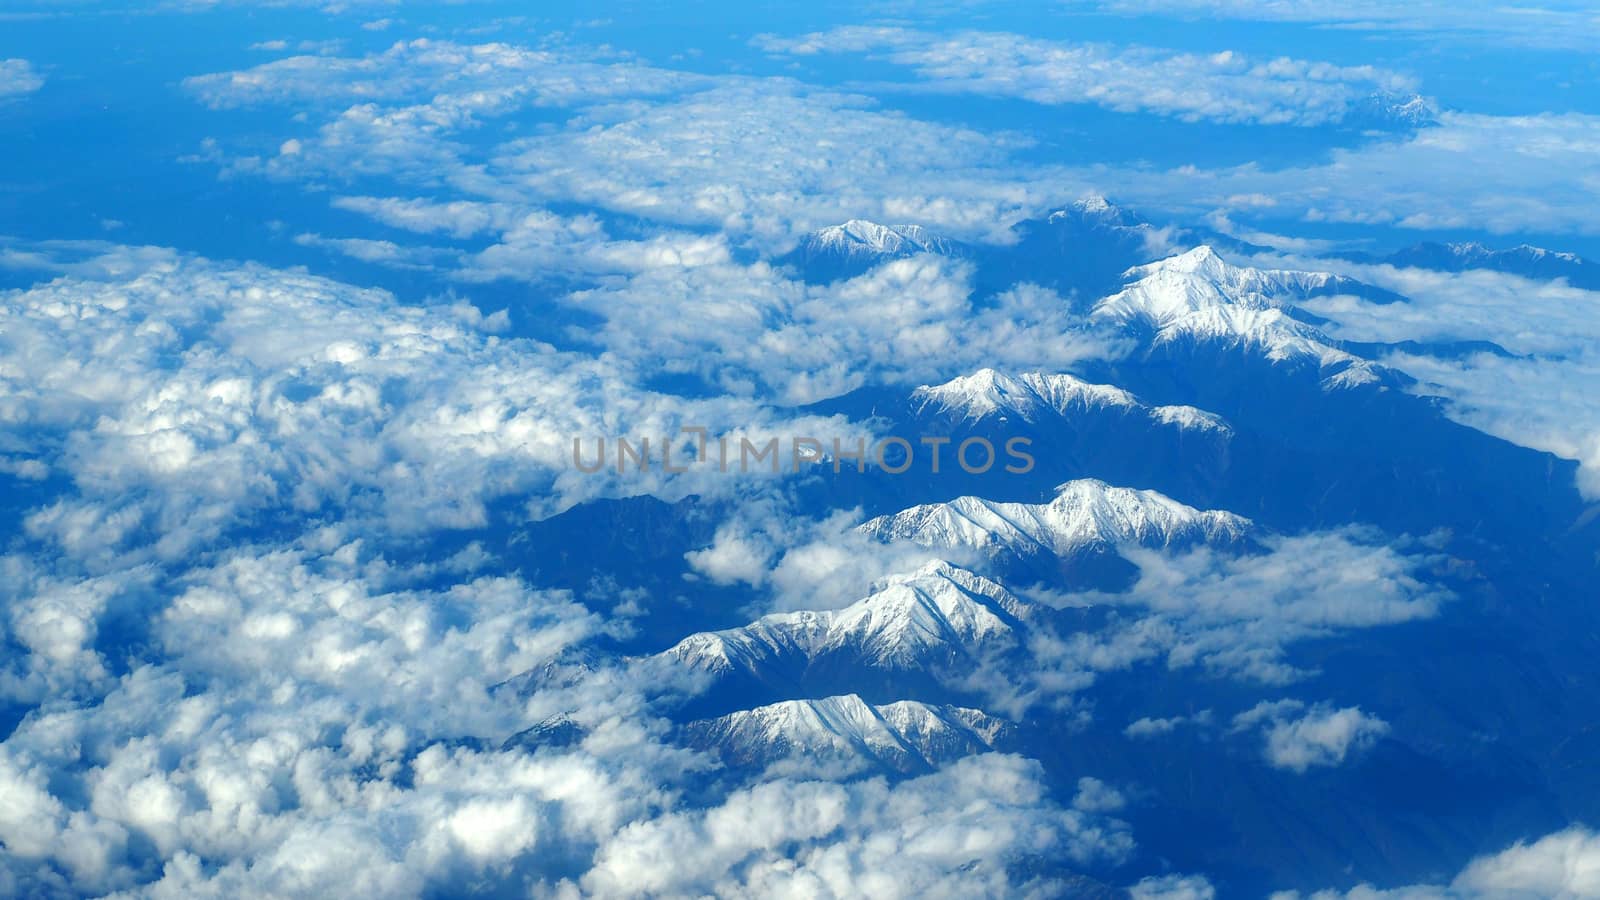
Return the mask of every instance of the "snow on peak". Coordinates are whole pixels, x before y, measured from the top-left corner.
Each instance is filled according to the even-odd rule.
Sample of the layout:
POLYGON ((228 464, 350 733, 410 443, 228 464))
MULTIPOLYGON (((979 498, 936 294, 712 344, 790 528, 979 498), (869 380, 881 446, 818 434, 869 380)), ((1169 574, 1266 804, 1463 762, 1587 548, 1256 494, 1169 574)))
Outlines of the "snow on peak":
POLYGON ((1149 329, 1155 345, 1183 342, 1223 341, 1260 350, 1273 362, 1306 361, 1319 366, 1326 389, 1381 381, 1372 363, 1336 348, 1330 338, 1285 312, 1295 300, 1360 287, 1343 277, 1327 273, 1259 269, 1231 265, 1204 244, 1177 256, 1129 269, 1124 275, 1129 283, 1120 291, 1098 301, 1091 314, 1097 321, 1149 329))
POLYGON ((1037 423, 1046 418, 1085 411, 1113 410, 1146 415, 1159 424, 1187 429, 1192 428, 1228 433, 1232 430, 1219 416, 1191 407, 1148 407, 1130 392, 1114 386, 1090 383, 1069 374, 1024 373, 1013 376, 986 368, 939 385, 918 387, 912 394, 915 413, 957 417, 962 420, 979 420, 993 416, 1015 416, 1029 423, 1037 423))
POLYGON ((1124 275, 1130 282, 1123 290, 1098 302, 1093 313, 1098 317, 1124 320, 1143 320, 1158 327, 1194 313, 1217 309, 1277 310, 1291 300, 1302 299, 1341 283, 1341 277, 1327 273, 1256 269, 1230 265, 1209 246, 1202 245, 1184 253, 1152 263, 1129 269, 1124 275))
POLYGON ((1470 262, 1490 262, 1502 259, 1519 259, 1529 261, 1540 261, 1548 259, 1554 259, 1573 264, 1583 264, 1583 258, 1573 253, 1555 251, 1524 243, 1507 250, 1496 250, 1478 242, 1451 242, 1445 245, 1449 253, 1458 258, 1470 262))
POLYGON ((966 496, 946 503, 923 505, 871 520, 860 527, 866 533, 882 541, 905 541, 936 549, 969 548, 991 558, 1007 553, 1022 557, 1047 555, 1065 559, 1097 546, 1134 545, 1155 548, 1184 547, 1202 543, 1231 545, 1243 539, 1253 527, 1251 521, 1226 511, 1199 511, 1158 493, 1111 486, 1094 479, 1080 479, 1060 486, 1054 499, 1044 504, 1000 503, 966 496))
POLYGON ((843 654, 857 662, 882 668, 916 670, 1013 641, 1017 625, 1032 612, 1025 603, 995 582, 946 563, 931 563, 918 571, 885 579, 866 597, 840 610, 770 614, 744 627, 689 636, 665 653, 694 668, 720 674, 740 671, 765 679, 786 666, 803 666, 824 655, 843 654))
POLYGON ((1051 212, 1045 218, 1046 224, 1079 223, 1095 228, 1124 229, 1150 232, 1151 226, 1126 210, 1110 202, 1102 195, 1089 195, 1051 212))
POLYGON ((968 375, 960 376, 942 385, 918 387, 912 394, 918 412, 957 413, 963 417, 975 419, 998 413, 1018 415, 1026 421, 1035 422, 1045 413, 1063 414, 1075 408, 1134 408, 1140 405, 1134 395, 1116 387, 1089 383, 1068 374, 1023 373, 1014 377, 988 367, 968 375))
POLYGON ((806 248, 812 252, 834 252, 849 256, 895 256, 921 253, 952 254, 955 247, 947 240, 931 234, 919 225, 885 225, 861 219, 852 219, 840 225, 826 227, 812 233, 806 241, 806 248))
POLYGON ((930 768, 950 759, 991 749, 1007 726, 979 710, 904 701, 873 707, 856 694, 822 698, 784 701, 686 725, 685 733, 692 745, 718 751, 737 764, 764 764, 799 755, 852 758, 862 762, 873 762, 902 772, 930 768))

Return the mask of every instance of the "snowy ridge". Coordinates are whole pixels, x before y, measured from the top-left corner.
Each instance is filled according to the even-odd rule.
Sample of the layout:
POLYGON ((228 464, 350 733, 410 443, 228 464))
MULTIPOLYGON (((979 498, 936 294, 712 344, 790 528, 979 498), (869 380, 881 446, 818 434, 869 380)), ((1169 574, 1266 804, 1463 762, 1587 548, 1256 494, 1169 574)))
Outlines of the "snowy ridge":
POLYGON ((1012 376, 987 368, 962 376, 940 385, 919 387, 911 394, 915 413, 951 416, 964 420, 980 420, 987 417, 1014 415, 1033 425, 1049 416, 1060 416, 1082 411, 1115 410, 1148 416, 1157 423, 1174 427, 1227 433, 1232 431, 1224 420, 1214 414, 1188 406, 1149 407, 1140 402, 1136 396, 1120 388, 1087 382, 1068 374, 1025 373, 1012 376))
POLYGON ((1047 504, 998 503, 975 497, 962 497, 950 502, 918 506, 864 523, 860 530, 884 542, 907 541, 931 548, 971 548, 991 558, 1007 552, 1023 557, 1045 554, 1065 559, 1097 546, 1135 545, 1152 548, 1176 548, 1204 543, 1231 545, 1243 540, 1254 526, 1249 520, 1225 511, 1199 511, 1156 492, 1114 487, 1093 479, 1081 479, 1060 486, 1056 497, 1047 504))
POLYGON ((855 694, 819 699, 786 701, 687 724, 683 731, 690 744, 704 749, 715 749, 736 764, 763 764, 798 755, 844 757, 873 762, 901 771, 929 768, 954 758, 991 749, 1007 725, 978 710, 905 701, 874 707, 855 694))
POLYGON ((1156 344, 1220 341, 1257 350, 1274 362, 1309 362, 1318 365, 1326 389, 1380 382, 1381 378, 1373 364, 1333 346, 1333 340, 1284 312, 1292 301, 1360 286, 1335 274, 1247 268, 1228 264, 1206 245, 1176 256, 1127 270, 1128 286, 1096 303, 1091 315, 1098 321, 1150 329, 1156 344))
POLYGON ((1506 250, 1495 250, 1477 242, 1454 242, 1445 245, 1449 252, 1462 260, 1474 262, 1490 262, 1502 260, 1513 260, 1534 261, 1552 259, 1574 264, 1582 264, 1586 261, 1575 253, 1554 251, 1524 243, 1506 250))
POLYGON ((835 254, 845 258, 902 256, 918 253, 931 253, 941 255, 957 255, 957 249, 952 242, 931 234, 919 225, 884 225, 865 220, 853 219, 842 224, 823 228, 808 235, 802 245, 802 250, 810 255, 835 254))
POLYGON ((1031 613, 1027 606, 1000 585, 947 563, 934 562, 913 573, 888 578, 867 597, 843 609, 771 614, 741 628, 691 635, 664 653, 695 669, 721 674, 740 671, 764 678, 786 665, 803 665, 832 653, 844 653, 853 661, 884 669, 918 670, 1013 642, 1016 625, 1031 613))

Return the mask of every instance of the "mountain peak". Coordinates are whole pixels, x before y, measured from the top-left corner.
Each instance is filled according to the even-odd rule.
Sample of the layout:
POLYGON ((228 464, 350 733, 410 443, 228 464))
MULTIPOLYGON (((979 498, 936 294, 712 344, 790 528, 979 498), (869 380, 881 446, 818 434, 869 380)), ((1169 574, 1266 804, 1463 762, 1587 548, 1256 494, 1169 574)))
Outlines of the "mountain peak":
POLYGON ((1100 546, 1134 545, 1163 548, 1209 543, 1231 546, 1245 539, 1254 526, 1248 519, 1223 511, 1200 511, 1156 492, 1112 486, 1096 479, 1080 479, 1058 486, 1056 496, 1046 504, 1001 503, 968 496, 945 503, 918 506, 862 524, 862 531, 882 541, 906 541, 935 549, 970 548, 990 558, 1003 554, 1028 557, 1044 554, 1065 559, 1100 546))
POLYGON ((863 219, 851 219, 841 224, 825 227, 811 233, 803 243, 803 248, 811 254, 830 251, 847 255, 891 256, 925 252, 949 255, 954 252, 954 245, 946 239, 933 235, 920 225, 886 225, 863 219))
POLYGON ((1013 376, 987 367, 938 385, 925 385, 913 390, 912 399, 916 413, 956 417, 967 422, 994 417, 1015 416, 1026 422, 1037 423, 1050 415, 1059 416, 1089 410, 1115 410, 1130 413, 1142 413, 1159 425, 1227 433, 1232 430, 1219 416, 1196 408, 1173 406, 1149 407, 1131 393, 1115 386, 1088 382, 1066 373, 1023 373, 1013 376))
POLYGON ((814 761, 818 756, 840 758, 903 772, 929 769, 953 758, 989 750, 1006 730, 1005 723, 978 710, 905 701, 874 707, 855 693, 814 699, 788 700, 686 725, 685 732, 690 744, 705 749, 713 749, 737 764, 767 764, 798 756, 814 761))
POLYGON ((890 576, 873 586, 868 596, 842 609, 769 614, 741 628, 691 635, 665 653, 686 665, 718 674, 741 672, 769 681, 779 681, 786 666, 805 666, 817 658, 838 653, 871 667, 911 670, 924 669, 995 643, 1010 641, 1019 622, 1032 614, 1029 606, 997 583, 945 562, 932 562, 913 572, 890 576))
POLYGON ((1056 224, 1068 219, 1096 225, 1115 226, 1135 226, 1144 224, 1140 219, 1126 210, 1110 202, 1105 196, 1098 194, 1089 194, 1050 213, 1046 218, 1046 222, 1056 224))
POLYGON ((1219 341, 1257 349, 1274 362, 1303 361, 1319 366, 1325 388, 1346 387, 1380 381, 1372 364, 1335 347, 1333 339, 1287 314, 1294 301, 1338 293, 1362 294, 1368 286, 1330 273, 1259 269, 1229 264, 1204 244, 1181 254, 1127 270, 1124 289, 1097 302, 1090 315, 1101 322, 1138 326, 1153 332, 1153 345, 1219 341))
POLYGON ((975 420, 994 415, 1017 415, 1025 421, 1037 421, 1045 412, 1064 413, 1075 407, 1107 407, 1132 408, 1139 406, 1137 399, 1130 393, 1114 386, 1093 384, 1066 373, 1025 373, 1015 376, 985 368, 939 385, 919 387, 911 394, 918 413, 953 414, 965 419, 975 420))

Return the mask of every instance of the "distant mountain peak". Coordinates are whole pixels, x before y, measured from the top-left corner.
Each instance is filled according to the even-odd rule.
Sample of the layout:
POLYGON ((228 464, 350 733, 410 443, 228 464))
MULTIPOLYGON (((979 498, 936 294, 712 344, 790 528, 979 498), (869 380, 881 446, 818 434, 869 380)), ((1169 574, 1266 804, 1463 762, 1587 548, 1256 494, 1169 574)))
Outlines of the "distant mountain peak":
POLYGON ((1553 250, 1524 243, 1507 249, 1496 249, 1475 240, 1445 243, 1427 242, 1416 243, 1384 256, 1362 253, 1343 253, 1341 257, 1360 262, 1386 264, 1401 268, 1419 268, 1438 271, 1492 270, 1540 280, 1566 279, 1571 286, 1600 291, 1600 267, 1578 254, 1553 250))
POLYGON ((691 745, 716 751, 737 765, 768 764, 796 756, 842 758, 904 772, 929 769, 953 758, 989 750, 1010 726, 976 709, 904 701, 873 707, 855 693, 816 699, 788 700, 689 724, 683 730, 691 745))
POLYGON ((1478 242, 1453 242, 1445 245, 1451 253, 1465 260, 1476 262, 1490 262, 1503 259, 1529 261, 1558 260, 1575 265, 1583 265, 1585 260, 1574 253, 1555 251, 1525 243, 1503 250, 1496 250, 1478 242))
POLYGON ((825 227, 811 233, 802 243, 802 248, 810 254, 830 252, 851 256, 895 256, 923 252, 947 255, 955 253, 955 245, 946 239, 932 234, 921 226, 912 224, 886 225, 863 219, 852 219, 842 224, 825 227))
POLYGON ((1329 273, 1259 269, 1229 264, 1209 246, 1202 245, 1177 255, 1127 270, 1123 289, 1096 302, 1091 314, 1097 321, 1142 327, 1152 332, 1154 345, 1221 341, 1257 349, 1274 362, 1307 362, 1320 367, 1325 388, 1346 387, 1382 381, 1374 365, 1336 347, 1334 340, 1288 314, 1294 301, 1338 293, 1361 295, 1369 288, 1357 281, 1329 273))
POLYGON ((869 595, 842 609, 770 614, 740 628, 691 635, 665 653, 688 666, 718 674, 742 671, 765 680, 783 666, 798 665, 840 651, 855 661, 880 668, 918 670, 954 656, 966 655, 992 643, 1012 641, 1017 623, 1031 615, 1031 608, 998 583, 945 562, 932 562, 914 572, 891 576, 874 585, 869 595))
POLYGON ((1200 511, 1156 492, 1112 486, 1096 479, 1080 479, 1058 486, 1055 498, 1044 504, 1002 503, 968 496, 945 503, 921 505, 862 524, 862 531, 882 541, 907 541, 935 549, 972 548, 992 558, 1003 552, 1026 558, 1043 553, 1064 560, 1097 547, 1127 545, 1164 548, 1209 544, 1233 545, 1243 540, 1254 527, 1249 519, 1224 511, 1200 511))
POLYGON ((1100 226, 1119 227, 1150 227, 1147 223, 1131 212, 1111 202, 1104 196, 1096 193, 1085 196, 1049 213, 1045 219, 1047 223, 1056 224, 1069 220, 1100 226))
POLYGON ((978 420, 995 416, 1016 416, 1026 422, 1039 422, 1046 414, 1063 415, 1074 411, 1111 409, 1147 416, 1158 424, 1185 429, 1200 429, 1224 434, 1232 432, 1226 422, 1212 413, 1186 406, 1147 406, 1131 393, 1115 386, 1091 383, 1066 373, 1022 373, 1012 376, 988 367, 939 385, 922 386, 912 391, 914 409, 921 414, 931 413, 957 417, 963 420, 978 420))

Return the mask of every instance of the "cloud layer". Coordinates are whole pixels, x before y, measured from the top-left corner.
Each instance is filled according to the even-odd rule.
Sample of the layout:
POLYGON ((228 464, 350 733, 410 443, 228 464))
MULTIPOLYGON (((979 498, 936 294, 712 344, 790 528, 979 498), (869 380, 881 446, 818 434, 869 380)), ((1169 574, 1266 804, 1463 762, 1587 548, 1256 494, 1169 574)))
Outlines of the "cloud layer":
POLYGON ((898 28, 853 26, 791 38, 764 35, 756 44, 769 52, 800 56, 828 53, 880 54, 890 62, 912 68, 918 79, 910 89, 1019 98, 1043 104, 1089 103, 1120 112, 1148 112, 1193 121, 1309 126, 1334 123, 1374 105, 1371 101, 1411 89, 1409 78, 1369 66, 1347 67, 1286 57, 1258 60, 1227 50, 1209 54, 1182 53, 1152 48, 1045 41, 1007 33, 975 32, 941 35, 898 28))

